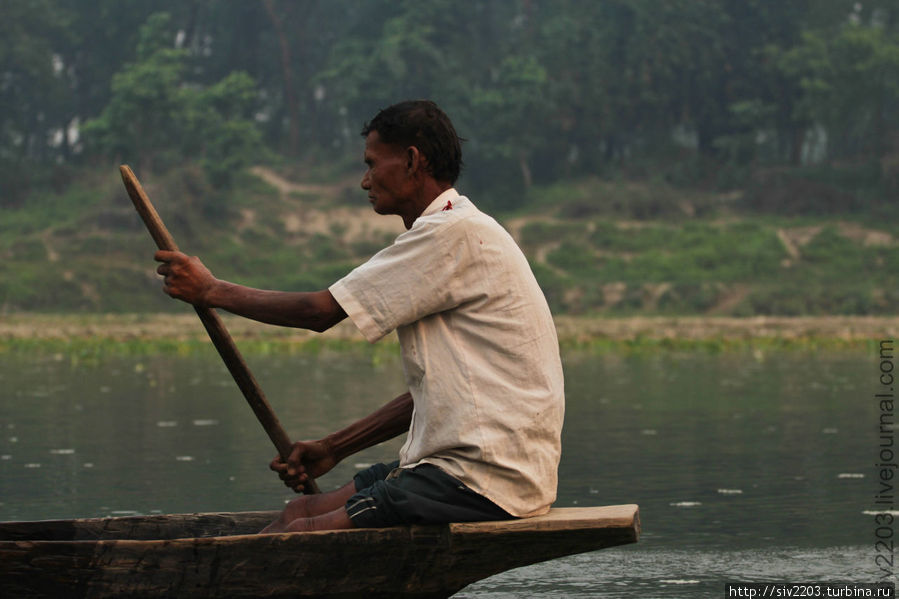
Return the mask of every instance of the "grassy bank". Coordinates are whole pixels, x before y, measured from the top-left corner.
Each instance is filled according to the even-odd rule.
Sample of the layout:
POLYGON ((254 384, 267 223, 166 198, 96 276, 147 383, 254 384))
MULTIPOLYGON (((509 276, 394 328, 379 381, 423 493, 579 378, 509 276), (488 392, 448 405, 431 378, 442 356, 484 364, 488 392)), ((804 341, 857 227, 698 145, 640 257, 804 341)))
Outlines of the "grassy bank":
MULTIPOLYGON (((881 339, 899 337, 899 317, 776 317, 731 318, 667 317, 597 318, 558 317, 557 328, 563 350, 628 352, 681 351, 807 350, 838 349, 876 350, 881 339)), ((23 313, 0 318, 0 353, 54 355, 61 360, 77 360, 108 356, 164 354, 189 355, 213 350, 204 330, 194 314, 84 315, 56 315, 23 313)), ((378 360, 396 355, 398 347, 394 336, 374 345, 367 343, 350 323, 345 322, 323 334, 267 326, 226 315, 223 319, 242 351, 248 355, 360 351, 378 360)))
POLYGON ((899 244, 888 228, 863 213, 841 214, 754 212, 747 209, 747 191, 719 193, 680 189, 647 182, 590 180, 560 184, 534 193, 546 195, 529 213, 507 221, 527 255, 556 313, 626 316, 645 314, 664 315, 767 316, 894 315, 899 293, 899 244), (536 206, 543 206, 542 219, 536 206))
MULTIPOLYGON (((516 210, 495 215, 524 249, 555 314, 595 317, 668 316, 760 316, 892 315, 899 300, 899 243, 883 220, 873 220, 870 214, 755 213, 747 209, 746 190, 724 193, 676 188, 662 182, 606 180, 591 178, 531 189, 516 210)), ((200 256, 217 276, 252 286, 290 290, 323 289, 393 240, 403 229, 399 219, 373 214, 354 176, 314 185, 287 180, 269 168, 259 167, 236 178, 236 188, 224 194, 212 191, 199 172, 187 168, 145 178, 145 187, 183 250, 200 256)), ((154 247, 129 203, 115 169, 88 172, 65 191, 34 198, 21 208, 0 211, 0 312, 32 311, 97 313, 178 312, 182 307, 162 295, 152 259, 154 247)))

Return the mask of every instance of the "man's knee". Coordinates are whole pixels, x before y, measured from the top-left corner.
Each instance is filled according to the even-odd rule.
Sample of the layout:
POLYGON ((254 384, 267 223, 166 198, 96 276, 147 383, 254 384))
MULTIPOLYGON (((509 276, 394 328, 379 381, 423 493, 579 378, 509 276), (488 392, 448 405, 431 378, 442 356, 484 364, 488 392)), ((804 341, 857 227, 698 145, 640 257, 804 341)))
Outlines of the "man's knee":
POLYGON ((300 517, 288 523, 285 529, 286 532, 303 532, 321 530, 336 530, 354 528, 354 524, 343 508, 339 508, 330 512, 312 517, 300 517))
POLYGON ((284 508, 279 518, 284 524, 290 523, 292 521, 299 518, 307 518, 313 515, 310 511, 311 506, 309 504, 311 499, 315 497, 314 495, 301 495, 289 501, 284 508))
POLYGON ((308 495, 302 495, 291 500, 285 507, 281 514, 286 524, 297 518, 311 518, 329 513, 338 508, 343 506, 347 499, 355 493, 355 485, 351 482, 344 486, 335 490, 320 494, 308 495))

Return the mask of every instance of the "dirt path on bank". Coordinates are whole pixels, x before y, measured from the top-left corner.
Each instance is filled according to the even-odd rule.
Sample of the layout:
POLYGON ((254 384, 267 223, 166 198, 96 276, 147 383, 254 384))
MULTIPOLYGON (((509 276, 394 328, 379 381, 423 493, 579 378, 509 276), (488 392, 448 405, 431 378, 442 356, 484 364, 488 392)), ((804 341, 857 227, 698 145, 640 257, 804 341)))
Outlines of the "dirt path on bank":
POLYGON ((334 198, 340 193, 344 186, 337 184, 314 184, 298 183, 290 181, 282 177, 269 168, 262 166, 257 166, 250 169, 252 173, 258 176, 267 183, 275 187, 284 196, 294 193, 306 193, 319 195, 330 198, 334 198))
MULTIPOLYGON (((284 207, 280 211, 279 217, 287 234, 319 234, 339 239, 346 244, 362 240, 377 240, 382 243, 387 238, 398 235, 405 230, 399 218, 386 218, 375 213, 366 199, 356 180, 331 185, 298 183, 286 180, 269 168, 258 166, 252 168, 251 172, 279 190, 284 207), (313 205, 290 196, 294 193, 313 194, 327 201, 322 205, 313 205), (348 190, 358 196, 358 204, 342 205, 336 199, 348 190)), ((256 217, 255 211, 247 209, 243 214, 244 226, 252 224, 256 217)))
MULTIPOLYGON (((560 316, 555 319, 560 338, 564 341, 588 341, 597 339, 628 340, 637 338, 652 339, 684 339, 688 340, 721 339, 782 338, 786 339, 823 338, 846 340, 875 340, 899 337, 899 317, 756 317, 742 318, 720 317, 668 317, 586 318, 560 316)), ((196 316, 189 312, 182 314, 113 315, 69 315, 11 314, 0 316, 0 340, 31 339, 100 339, 130 341, 149 340, 206 340, 206 333, 196 316)), ((224 314, 223 318, 229 330, 236 339, 265 339, 275 341, 302 341, 317 337, 328 339, 360 340, 364 339, 348 320, 320 335, 313 332, 269 326, 224 314)))

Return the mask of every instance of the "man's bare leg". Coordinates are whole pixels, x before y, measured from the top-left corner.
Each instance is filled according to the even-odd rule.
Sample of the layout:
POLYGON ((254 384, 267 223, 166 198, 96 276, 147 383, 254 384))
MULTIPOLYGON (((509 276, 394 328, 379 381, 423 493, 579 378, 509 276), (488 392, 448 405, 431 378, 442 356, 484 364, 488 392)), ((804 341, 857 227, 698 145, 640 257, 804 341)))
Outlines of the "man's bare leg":
MULTIPOLYGON (((351 481, 339 489, 325 493, 302 495, 290 501, 276 520, 261 531, 261 533, 274 533, 285 532, 290 524, 297 520, 304 519, 314 519, 321 516, 329 515, 335 511, 343 512, 344 517, 349 521, 343 508, 347 500, 356 492, 355 483, 351 481)), ((328 528, 308 528, 307 530, 324 530, 328 528)), ((350 520, 349 526, 342 526, 338 528, 349 528, 353 526, 350 520)), ((335 523, 341 523, 340 519, 335 519, 335 523)))
POLYGON ((347 514, 344 505, 326 514, 313 517, 304 517, 298 518, 289 523, 284 532, 302 532, 320 530, 334 530, 354 528, 354 524, 347 514))

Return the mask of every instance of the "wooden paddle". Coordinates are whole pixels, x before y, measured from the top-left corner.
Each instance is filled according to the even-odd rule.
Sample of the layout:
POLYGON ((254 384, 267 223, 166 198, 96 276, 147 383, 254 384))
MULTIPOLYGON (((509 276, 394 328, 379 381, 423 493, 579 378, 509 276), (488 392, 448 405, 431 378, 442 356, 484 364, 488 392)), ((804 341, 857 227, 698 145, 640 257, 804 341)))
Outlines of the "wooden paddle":
MULTIPOLYGON (((196 312, 229 371, 261 424, 276 448, 282 459, 286 461, 291 452, 292 442, 283 428, 220 318, 214 309, 194 306, 196 312)), ((120 170, 125 187, 135 207, 159 249, 175 251, 179 249, 130 167, 122 164, 120 170)), ((311 477, 304 485, 305 493, 319 493, 318 484, 311 477)))

